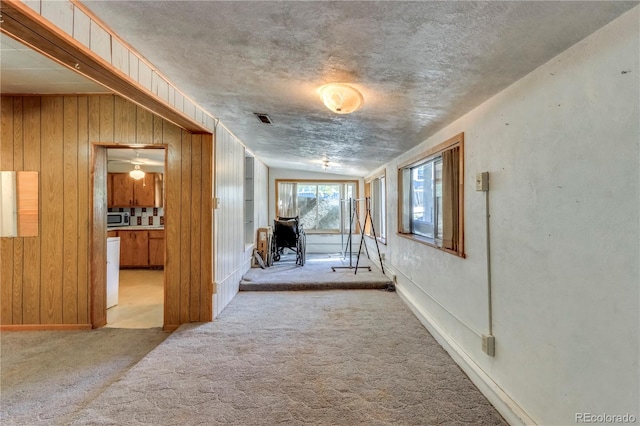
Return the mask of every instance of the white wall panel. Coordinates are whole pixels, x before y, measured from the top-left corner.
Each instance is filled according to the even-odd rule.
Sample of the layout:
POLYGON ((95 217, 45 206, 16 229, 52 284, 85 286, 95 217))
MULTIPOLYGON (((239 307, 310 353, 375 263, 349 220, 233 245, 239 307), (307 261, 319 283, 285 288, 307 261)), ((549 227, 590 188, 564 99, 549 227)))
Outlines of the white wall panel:
POLYGON ((472 378, 485 382, 479 387, 502 400, 502 405, 491 399, 511 423, 574 424, 578 413, 640 416, 640 352, 640 270, 640 175, 639 171, 640 109, 640 7, 636 7, 426 140, 422 144, 386 165, 388 228, 385 264, 390 272, 397 275, 399 292, 472 378), (397 167, 408 159, 461 132, 465 133, 465 187, 464 196, 466 260, 397 235, 397 167), (484 193, 475 192, 475 174, 490 172, 491 252, 493 294, 493 331, 496 338, 495 358, 482 353, 481 335, 488 332, 487 273, 484 193))
POLYGON ((73 35, 74 39, 80 42, 85 46, 89 48, 90 46, 90 35, 91 19, 81 10, 77 8, 74 8, 73 27, 74 25, 73 35))
POLYGON ((90 26, 90 46, 91 50, 97 54, 110 64, 112 60, 111 53, 111 35, 97 22, 92 20, 90 26))
POLYGON ((40 14, 41 12, 41 1, 39 0, 23 0, 24 3, 35 11, 40 14))
POLYGON ((129 76, 129 50, 121 42, 114 38, 112 41, 112 49, 113 65, 125 74, 129 76))
MULTIPOLYGON (((217 286, 217 293, 214 297, 214 318, 222 311, 238 292, 240 280, 250 265, 250 259, 245 252, 244 237, 244 171, 245 147, 222 126, 218 126, 216 134, 216 163, 215 180, 216 196, 219 200, 219 206, 215 213, 215 278, 217 286)), ((267 173, 260 171, 263 175, 267 173)))
POLYGON ((50 21, 55 25, 70 35, 73 35, 74 19, 74 7, 72 3, 68 1, 43 1, 41 5, 41 15, 50 21))

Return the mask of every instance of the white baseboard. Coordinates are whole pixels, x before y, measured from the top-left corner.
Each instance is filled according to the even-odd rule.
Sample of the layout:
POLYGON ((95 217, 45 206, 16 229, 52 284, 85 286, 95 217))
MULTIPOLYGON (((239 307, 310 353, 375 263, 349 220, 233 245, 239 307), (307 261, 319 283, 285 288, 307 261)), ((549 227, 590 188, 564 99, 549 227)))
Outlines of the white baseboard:
POLYGON ((478 388, 482 393, 510 425, 538 425, 508 394, 507 394, 494 382, 462 348, 441 329, 429 314, 415 303, 413 298, 400 286, 396 284, 396 290, 398 294, 420 321, 478 388))

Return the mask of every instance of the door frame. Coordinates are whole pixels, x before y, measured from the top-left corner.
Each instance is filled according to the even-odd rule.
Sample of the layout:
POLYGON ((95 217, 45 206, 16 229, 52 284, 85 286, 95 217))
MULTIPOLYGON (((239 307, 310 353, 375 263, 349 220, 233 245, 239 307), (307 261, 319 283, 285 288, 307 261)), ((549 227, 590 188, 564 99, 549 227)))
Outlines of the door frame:
MULTIPOLYGON (((169 148, 168 144, 125 144, 93 142, 91 146, 90 199, 89 225, 90 229, 89 254, 89 277, 90 281, 89 296, 89 312, 92 328, 104 327, 107 323, 106 288, 106 260, 107 228, 106 223, 107 201, 107 152, 109 148, 142 150, 147 149, 164 149, 164 182, 166 186, 166 174, 169 148)), ((167 288, 166 272, 163 287, 164 294, 163 329, 166 324, 166 304, 170 301, 166 300, 167 288)), ((166 217, 167 205, 163 201, 163 206, 166 217)), ((165 237, 165 260, 167 251, 167 246, 165 237)), ((165 221, 165 236, 167 223, 165 221)))

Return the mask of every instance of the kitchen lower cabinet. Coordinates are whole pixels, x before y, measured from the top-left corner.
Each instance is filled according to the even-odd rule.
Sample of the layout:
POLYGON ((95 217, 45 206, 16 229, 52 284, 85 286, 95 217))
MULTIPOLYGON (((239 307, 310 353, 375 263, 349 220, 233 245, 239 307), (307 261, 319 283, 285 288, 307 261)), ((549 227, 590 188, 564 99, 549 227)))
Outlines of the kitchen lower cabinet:
MULTIPOLYGON (((132 268, 133 267, 143 268, 152 267, 163 267, 165 259, 165 235, 164 230, 118 230, 117 235, 120 239, 120 267, 132 268)), ((109 233, 115 233, 115 231, 109 231, 109 233)))
POLYGON ((148 244, 149 258, 149 266, 164 266, 165 246, 165 242, 164 231, 148 231, 149 245, 148 244))
POLYGON ((137 231, 118 231, 118 235, 120 238, 120 267, 130 267, 134 266, 145 267, 149 265, 149 246, 148 231, 144 230, 137 231))

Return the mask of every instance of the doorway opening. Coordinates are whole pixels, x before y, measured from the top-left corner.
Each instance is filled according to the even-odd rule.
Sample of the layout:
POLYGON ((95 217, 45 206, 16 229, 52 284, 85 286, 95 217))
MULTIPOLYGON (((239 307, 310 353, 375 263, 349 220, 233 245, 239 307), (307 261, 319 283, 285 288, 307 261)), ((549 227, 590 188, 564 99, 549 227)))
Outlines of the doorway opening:
POLYGON ((103 326, 117 328, 149 328, 164 327, 165 277, 164 271, 165 259, 165 202, 164 189, 166 162, 166 148, 162 146, 130 146, 104 145, 95 148, 102 154, 104 167, 96 167, 96 179, 103 182, 104 193, 95 190, 94 201, 94 215, 103 210, 105 218, 102 226, 94 219, 94 229, 103 230, 106 240, 105 262, 106 266, 104 315, 103 326))

